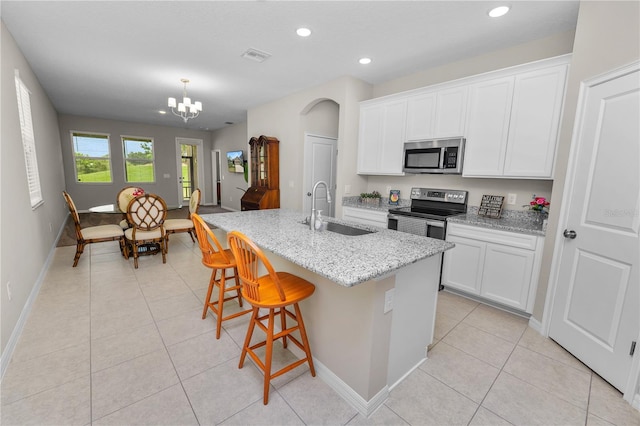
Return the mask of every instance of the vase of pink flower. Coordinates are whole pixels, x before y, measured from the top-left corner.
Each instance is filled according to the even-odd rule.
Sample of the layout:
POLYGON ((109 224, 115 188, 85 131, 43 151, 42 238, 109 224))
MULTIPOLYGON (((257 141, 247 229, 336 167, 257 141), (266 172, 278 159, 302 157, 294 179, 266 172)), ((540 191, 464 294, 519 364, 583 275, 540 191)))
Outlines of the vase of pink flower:
POLYGON ((550 204, 548 200, 544 197, 540 197, 533 194, 532 199, 529 203, 522 207, 528 207, 530 211, 534 212, 534 222, 537 224, 542 224, 545 218, 548 214, 550 204))

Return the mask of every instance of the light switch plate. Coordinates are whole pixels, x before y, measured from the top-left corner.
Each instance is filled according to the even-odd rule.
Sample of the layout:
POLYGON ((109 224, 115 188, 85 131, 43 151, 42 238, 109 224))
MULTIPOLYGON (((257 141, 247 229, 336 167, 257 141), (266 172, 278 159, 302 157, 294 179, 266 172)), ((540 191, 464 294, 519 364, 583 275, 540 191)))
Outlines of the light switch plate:
POLYGON ((385 292, 385 296, 383 313, 387 313, 393 309, 393 305, 394 291, 396 289, 390 289, 385 292))

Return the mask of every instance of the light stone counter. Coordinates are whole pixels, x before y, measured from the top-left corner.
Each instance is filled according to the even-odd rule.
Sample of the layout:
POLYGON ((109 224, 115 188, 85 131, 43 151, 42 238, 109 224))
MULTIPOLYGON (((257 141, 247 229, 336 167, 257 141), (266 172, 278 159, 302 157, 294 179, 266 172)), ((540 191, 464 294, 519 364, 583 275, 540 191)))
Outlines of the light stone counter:
POLYGON ((469 207, 467 214, 448 217, 447 220, 448 223, 457 223, 487 228, 539 236, 545 236, 545 232, 541 223, 535 223, 535 213, 528 211, 521 211, 503 210, 502 217, 498 219, 477 216, 478 206, 469 207))
POLYGON ((329 231, 311 231, 308 226, 301 223, 304 217, 303 213, 282 209, 265 210, 201 215, 205 221, 225 231, 238 230, 246 235, 260 246, 304 268, 329 279, 345 287, 349 287, 387 274, 423 259, 439 254, 453 247, 452 243, 395 231, 365 226, 331 218, 327 220, 365 229, 377 231, 370 234, 355 236, 348 236, 329 231))

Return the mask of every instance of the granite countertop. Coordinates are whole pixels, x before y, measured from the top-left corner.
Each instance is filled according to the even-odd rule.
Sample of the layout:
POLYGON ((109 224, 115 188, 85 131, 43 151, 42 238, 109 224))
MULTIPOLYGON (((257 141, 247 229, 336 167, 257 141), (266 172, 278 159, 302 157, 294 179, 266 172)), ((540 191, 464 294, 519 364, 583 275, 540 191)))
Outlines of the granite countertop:
POLYGON ((542 224, 535 223, 535 213, 527 211, 523 211, 503 210, 501 218, 497 219, 477 216, 478 206, 470 207, 466 214, 452 216, 447 218, 447 223, 456 223, 487 228, 520 233, 539 236, 546 236, 542 224))
POLYGON ((389 209, 394 208, 410 206, 411 202, 410 200, 400 199, 398 205, 389 205, 389 197, 382 197, 379 203, 375 204, 367 204, 362 202, 359 196, 350 196, 348 197, 343 197, 342 202, 343 206, 359 208, 379 211, 388 212, 389 209))
POLYGON ((206 222, 225 231, 238 230, 246 235, 262 248, 270 251, 302 267, 327 278, 342 286, 349 287, 391 273, 396 270, 454 247, 452 243, 396 231, 365 226, 331 218, 325 220, 364 229, 375 230, 374 233, 356 236, 348 236, 329 231, 311 231, 308 226, 301 223, 304 217, 304 213, 283 209, 263 210, 201 215, 206 222))

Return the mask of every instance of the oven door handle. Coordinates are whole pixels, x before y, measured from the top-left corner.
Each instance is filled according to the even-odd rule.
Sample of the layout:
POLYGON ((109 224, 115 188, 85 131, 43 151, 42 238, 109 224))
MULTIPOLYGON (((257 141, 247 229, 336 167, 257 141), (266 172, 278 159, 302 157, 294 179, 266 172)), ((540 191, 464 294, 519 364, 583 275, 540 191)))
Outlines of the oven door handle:
POLYGON ((443 221, 434 221, 428 220, 426 221, 427 225, 440 228, 444 228, 445 226, 445 222, 443 221))
POLYGON ((444 228, 445 226, 445 222, 443 221, 439 221, 431 220, 415 217, 399 215, 395 215, 390 213, 387 216, 388 219, 396 220, 400 220, 408 218, 419 220, 424 220, 428 226, 431 226, 440 228, 444 228))

